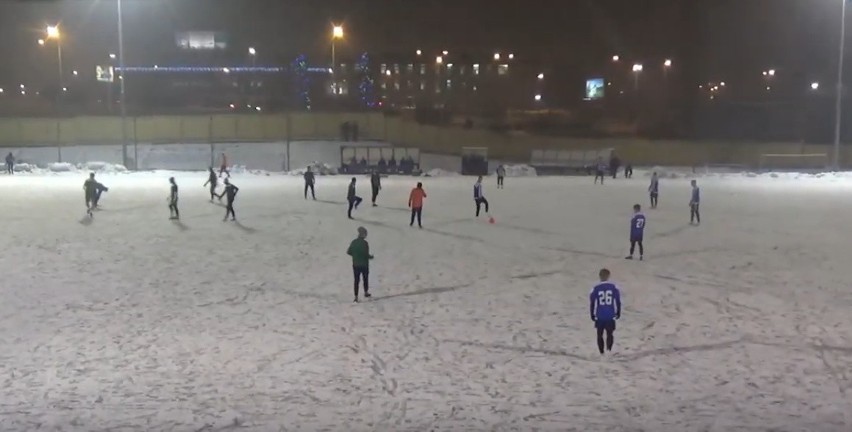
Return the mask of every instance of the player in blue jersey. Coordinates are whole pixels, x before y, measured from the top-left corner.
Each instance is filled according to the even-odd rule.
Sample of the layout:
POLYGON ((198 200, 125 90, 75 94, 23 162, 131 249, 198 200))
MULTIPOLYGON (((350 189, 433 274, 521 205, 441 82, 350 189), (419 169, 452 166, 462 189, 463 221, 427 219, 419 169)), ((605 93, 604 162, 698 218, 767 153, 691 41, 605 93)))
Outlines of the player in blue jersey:
POLYGON ((690 203, 690 224, 700 225, 700 214, 699 210, 700 200, 700 190, 695 179, 691 181, 692 191, 690 203))
POLYGON ((594 320, 597 333, 597 343, 600 354, 604 354, 605 347, 603 334, 606 333, 606 350, 611 352, 614 342, 614 333, 616 329, 616 320, 620 318, 621 312, 621 306, 620 291, 613 283, 609 282, 610 271, 604 268, 599 271, 600 282, 592 290, 590 294, 590 315, 593 322, 594 320))
POLYGON ((644 251, 643 244, 643 236, 646 223, 646 219, 644 215, 641 211, 641 207, 638 203, 633 206, 634 214, 631 219, 630 234, 630 255, 625 258, 632 261, 635 249, 638 243, 639 248, 640 260, 643 260, 644 251))
POLYGON ((656 172, 654 172, 651 179, 650 185, 648 190, 650 195, 650 200, 652 210, 653 209, 657 208, 659 188, 659 181, 658 176, 656 172))

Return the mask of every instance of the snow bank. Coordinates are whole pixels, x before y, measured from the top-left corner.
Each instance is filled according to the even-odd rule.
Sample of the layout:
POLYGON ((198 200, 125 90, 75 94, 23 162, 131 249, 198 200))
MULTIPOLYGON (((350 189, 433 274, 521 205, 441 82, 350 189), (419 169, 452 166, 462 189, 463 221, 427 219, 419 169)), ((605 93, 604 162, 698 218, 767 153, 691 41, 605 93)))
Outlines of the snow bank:
POLYGON ((78 168, 85 170, 104 173, 124 173, 128 171, 124 165, 108 163, 109 162, 94 161, 92 162, 87 162, 79 165, 78 168))
POLYGON ((37 166, 27 163, 16 163, 14 166, 14 171, 17 172, 31 172, 36 169, 37 169, 37 166))
MULTIPOLYGON (((315 175, 335 175, 339 173, 337 167, 326 163, 322 163, 315 161, 309 164, 311 169, 315 175)), ((295 176, 302 176, 306 172, 306 168, 299 168, 301 169, 292 170, 287 173, 288 175, 295 176)))
POLYGON ((72 164, 65 162, 57 162, 48 164, 48 170, 52 172, 67 172, 76 171, 76 167, 72 164))
POLYGON ((430 177, 447 177, 460 176, 460 174, 456 172, 445 170, 440 168, 436 168, 426 172, 423 176, 430 177))
POLYGON ((529 165, 523 164, 518 164, 514 165, 503 165, 506 171, 506 177, 537 177, 537 172, 535 168, 529 165))

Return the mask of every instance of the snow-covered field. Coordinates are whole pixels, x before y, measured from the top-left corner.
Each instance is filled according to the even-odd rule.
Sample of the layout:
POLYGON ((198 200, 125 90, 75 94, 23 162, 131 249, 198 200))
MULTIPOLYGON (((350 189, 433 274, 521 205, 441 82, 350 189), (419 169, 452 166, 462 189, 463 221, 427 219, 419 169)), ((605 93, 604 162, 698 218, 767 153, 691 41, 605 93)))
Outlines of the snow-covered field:
MULTIPOLYGON (((505 191, 486 184, 495 224, 473 219, 471 177, 423 178, 427 194, 423 230, 408 228, 407 195, 417 178, 388 178, 376 209, 365 204, 349 222, 343 206, 347 177, 319 177, 317 202, 303 200, 301 178, 281 175, 236 175, 238 224, 221 222, 225 209, 207 201, 203 173, 103 174, 100 180, 110 188, 93 220, 84 219, 81 173, 1 176, 3 242, 0 318, 1 431, 136 431, 284 431, 506 431, 852 431, 852 243, 852 178, 701 177, 703 225, 688 226, 688 179, 661 179, 660 209, 647 211, 646 262, 625 262, 631 205, 646 202, 646 176, 594 186, 591 178, 507 178, 505 191), (598 356, 586 298, 600 267, 609 267, 623 291, 625 310, 617 333, 616 356, 598 356), (344 252, 360 224, 368 228, 373 253, 371 301, 353 305, 350 261, 344 252), (175 175, 181 188, 181 223, 170 223, 165 202, 168 176, 175 175)), ((368 180, 361 178, 359 192, 368 199, 368 180)))

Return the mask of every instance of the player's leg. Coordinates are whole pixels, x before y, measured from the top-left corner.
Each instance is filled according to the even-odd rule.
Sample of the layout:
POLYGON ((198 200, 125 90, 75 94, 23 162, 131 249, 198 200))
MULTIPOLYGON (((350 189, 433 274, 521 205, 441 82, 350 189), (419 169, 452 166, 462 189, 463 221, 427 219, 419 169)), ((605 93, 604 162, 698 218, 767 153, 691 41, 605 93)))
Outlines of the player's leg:
POLYGON ((699 208, 700 204, 696 204, 695 206, 695 210, 696 220, 697 224, 700 224, 700 210, 699 208))
POLYGON ((359 205, 360 205, 363 200, 361 197, 357 196, 356 195, 355 200, 354 208, 357 209, 359 205))
POLYGON ((176 198, 174 201, 173 207, 174 205, 175 218, 179 219, 179 214, 178 201, 176 198))
POLYGON ((415 220, 416 214, 416 208, 412 208, 411 210, 410 225, 411 226, 413 226, 415 220))
MULTIPOLYGON (((640 260, 643 259, 644 253, 643 240, 641 239, 640 238, 637 242, 639 247, 640 259, 640 260)), ((631 254, 632 256, 632 252, 631 250, 631 254)))
POLYGON ((603 334, 604 336, 604 329, 601 322, 596 322, 597 342, 597 344, 600 354, 604 354, 605 350, 604 341, 603 334))
POLYGON ((486 198, 482 198, 483 202, 485 206, 485 211, 486 213, 490 213, 489 207, 489 203, 486 198))
POLYGON ((476 217, 479 217, 480 215, 481 203, 482 205, 481 199, 477 199, 475 200, 476 210, 476 217))
POLYGON ((360 268, 355 266, 353 266, 354 286, 354 298, 357 303, 358 300, 359 289, 360 275, 360 268))
POLYGON ((304 199, 307 199, 308 192, 310 185, 307 183, 305 183, 304 190, 304 199))
POLYGON ((417 209, 417 219, 418 225, 421 229, 422 227, 422 207, 417 209))
POLYGON ((607 351, 611 351, 614 344, 614 332, 616 328, 616 324, 615 320, 611 320, 606 323, 605 329, 606 333, 606 343, 607 351))
POLYGON ((236 219, 234 206, 233 205, 233 201, 231 201, 230 203, 229 201, 228 207, 229 207, 232 218, 232 220, 234 220, 236 219))
POLYGON ((364 296, 365 298, 369 298, 371 297, 371 293, 369 291, 369 270, 368 268, 364 268, 361 272, 363 280, 363 288, 364 296))
POLYGON ((313 182, 310 186, 311 193, 313 201, 314 200, 316 200, 315 192, 315 188, 313 182))
POLYGON ((354 198, 351 198, 347 201, 349 201, 348 210, 347 214, 349 219, 352 219, 352 211, 354 206, 355 200, 354 198))
POLYGON ((373 187, 372 190, 372 202, 373 206, 376 206, 376 201, 379 193, 379 189, 377 187, 373 187))
POLYGON ((637 242, 633 239, 631 239, 630 244, 630 249, 628 259, 632 259, 633 255, 634 255, 635 247, 637 242))

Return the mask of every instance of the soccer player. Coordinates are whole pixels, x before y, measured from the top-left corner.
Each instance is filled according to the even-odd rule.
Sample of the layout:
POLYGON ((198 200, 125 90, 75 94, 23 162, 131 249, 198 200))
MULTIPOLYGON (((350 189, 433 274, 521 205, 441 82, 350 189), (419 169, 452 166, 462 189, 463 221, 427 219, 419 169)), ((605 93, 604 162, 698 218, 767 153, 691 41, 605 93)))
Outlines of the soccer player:
POLYGON ((223 192, 219 196, 219 200, 223 196, 227 196, 226 214, 223 221, 227 221, 230 214, 231 220, 235 222, 235 213, 233 205, 236 196, 239 190, 236 186, 231 183, 227 177, 224 181, 225 188, 223 192))
POLYGON ((91 172, 89 177, 84 183, 83 187, 85 195, 85 200, 87 211, 88 216, 93 216, 92 212, 96 205, 96 201, 97 187, 98 183, 95 179, 95 174, 91 172))
POLYGON ((695 179, 691 181, 692 191, 690 203, 690 224, 700 225, 700 214, 699 210, 700 200, 700 190, 695 179))
POLYGON ((372 201, 372 206, 375 207, 377 206, 376 201, 378 196, 381 189, 381 176, 378 170, 373 170, 371 174, 372 201))
POLYGON ((599 157, 596 166, 595 179, 594 181, 596 185, 599 178, 602 186, 604 183, 604 179, 607 166, 602 157, 599 157))
POLYGON ((422 213, 423 199, 428 197, 422 187, 422 183, 418 182, 416 187, 411 191, 408 204, 411 209, 411 217, 410 226, 413 226, 416 217, 419 228, 422 228, 422 213))
POLYGON ((474 198, 476 206, 476 217, 479 217, 480 213, 480 209, 483 204, 485 205, 485 210, 486 214, 489 213, 489 202, 485 199, 482 188, 482 176, 479 176, 474 186, 474 198))
POLYGON ((643 244, 643 235, 646 222, 646 219, 644 215, 641 211, 641 207, 638 203, 633 206, 634 214, 631 219, 630 236, 630 255, 625 258, 632 261, 637 243, 639 247, 640 260, 643 260, 644 251, 643 244))
POLYGON ((9 152, 5 159, 6 163, 6 166, 7 174, 14 174, 14 170, 15 158, 11 151, 9 152))
POLYGON ((346 253, 352 257, 354 281, 354 302, 359 302, 359 282, 363 278, 364 291, 363 289, 365 299, 371 297, 369 290, 369 260, 373 260, 374 256, 370 254, 369 245, 366 240, 367 234, 367 230, 363 227, 357 227, 358 237, 352 241, 346 253))
POLYGON ((209 184, 210 190, 209 188, 210 194, 210 201, 212 202, 214 197, 218 196, 215 191, 218 184, 218 179, 213 167, 209 167, 209 173, 208 180, 204 184, 205 188, 209 184))
POLYGON ((621 306, 620 291, 613 283, 609 282, 610 271, 604 268, 599 271, 600 282, 592 290, 590 294, 590 315, 593 322, 594 320, 597 333, 597 343, 600 354, 604 354, 605 345, 603 336, 606 332, 606 350, 611 352, 614 342, 614 333, 616 329, 616 320, 620 318, 621 312, 621 306))
POLYGON ((171 220, 179 220, 178 199, 178 187, 174 178, 170 176, 169 181, 171 185, 170 192, 169 207, 171 220))
POLYGON ((353 220, 352 213, 352 209, 357 209, 361 202, 362 202, 362 198, 357 196, 356 191, 356 179, 354 176, 349 184, 347 196, 348 206, 348 218, 353 220))
POLYGON ((315 176, 310 166, 308 166, 306 171, 304 174, 305 187, 304 188, 304 198, 307 199, 308 190, 310 189, 313 200, 316 200, 314 187, 315 183, 315 176))
POLYGON ((658 199, 659 181, 658 176, 656 172, 653 172, 651 180, 650 185, 648 189, 650 196, 650 200, 652 210, 653 209, 657 208, 658 199))
POLYGON ((504 187, 504 178, 506 174, 506 171, 504 165, 499 165, 497 168, 496 172, 497 176, 497 188, 499 189, 503 189, 504 187))
POLYGON ((226 155, 223 151, 220 156, 220 166, 219 177, 221 178, 223 173, 227 175, 227 177, 230 177, 230 174, 228 170, 228 160, 226 155))

